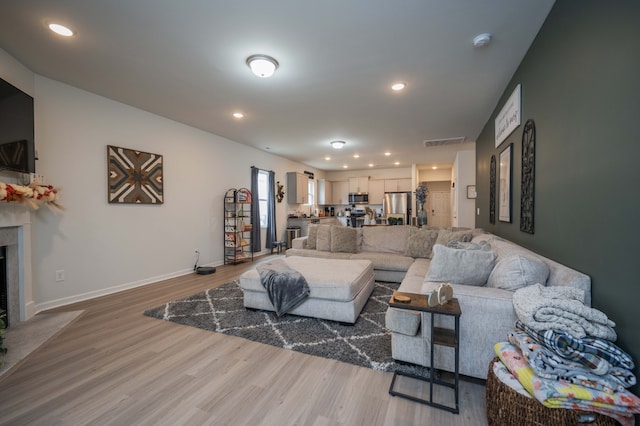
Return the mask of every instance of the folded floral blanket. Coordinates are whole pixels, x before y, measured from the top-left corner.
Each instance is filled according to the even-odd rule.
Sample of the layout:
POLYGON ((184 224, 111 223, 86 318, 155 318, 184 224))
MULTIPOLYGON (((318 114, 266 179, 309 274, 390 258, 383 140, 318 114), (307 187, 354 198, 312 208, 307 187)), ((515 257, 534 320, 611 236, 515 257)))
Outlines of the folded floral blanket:
POLYGON ((521 353, 535 373, 539 376, 547 379, 560 380, 609 393, 616 391, 622 391, 636 383, 636 379, 631 371, 618 367, 609 367, 607 372, 597 374, 586 368, 582 364, 562 358, 539 343, 525 332, 519 329, 514 329, 509 334, 509 341, 520 349, 521 353))
POLYGON ((281 316, 293 309, 308 297, 310 290, 306 279, 297 271, 288 266, 282 259, 276 259, 272 261, 259 264, 256 268, 260 275, 261 281, 267 292, 269 299, 274 307, 276 312, 277 316, 281 316))
POLYGON ((513 305, 519 320, 529 327, 536 331, 549 330, 564 331, 578 338, 582 338, 588 335, 612 341, 616 340, 617 336, 613 328, 615 324, 602 311, 584 305, 584 292, 578 288, 554 286, 546 288, 539 283, 516 290, 513 296, 513 305))
POLYGON ((599 374, 599 372, 609 368, 609 365, 632 370, 635 366, 631 356, 613 343, 604 339, 589 337, 579 339, 565 332, 561 331, 548 330, 538 331, 532 329, 520 321, 516 321, 516 327, 523 330, 538 342, 560 356, 582 364, 586 367, 595 370, 594 373, 599 374))
POLYGON ((517 347, 507 342, 499 342, 494 345, 494 349, 499 358, 529 393, 545 406, 552 408, 577 409, 594 412, 613 417, 624 426, 634 426, 634 413, 640 413, 640 399, 626 390, 611 394, 561 381, 547 379, 537 376, 526 361, 517 347))

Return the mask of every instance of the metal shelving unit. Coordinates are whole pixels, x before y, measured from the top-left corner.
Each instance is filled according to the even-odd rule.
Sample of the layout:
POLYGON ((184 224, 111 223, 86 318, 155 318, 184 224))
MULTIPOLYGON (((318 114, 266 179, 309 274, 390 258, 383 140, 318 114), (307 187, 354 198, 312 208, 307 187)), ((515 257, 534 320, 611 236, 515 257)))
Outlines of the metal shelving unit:
POLYGON ((251 238, 253 226, 251 222, 251 192, 246 188, 237 189, 233 188, 226 191, 224 198, 224 264, 236 264, 249 261, 253 261, 253 252, 251 248, 251 238))

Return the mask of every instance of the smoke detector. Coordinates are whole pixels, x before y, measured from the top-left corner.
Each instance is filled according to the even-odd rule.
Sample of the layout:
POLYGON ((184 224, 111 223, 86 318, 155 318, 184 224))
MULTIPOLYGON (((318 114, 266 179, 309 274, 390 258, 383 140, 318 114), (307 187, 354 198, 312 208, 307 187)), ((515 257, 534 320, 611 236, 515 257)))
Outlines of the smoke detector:
POLYGON ((493 36, 489 33, 478 34, 473 40, 473 43, 475 47, 480 47, 488 45, 491 41, 493 36))

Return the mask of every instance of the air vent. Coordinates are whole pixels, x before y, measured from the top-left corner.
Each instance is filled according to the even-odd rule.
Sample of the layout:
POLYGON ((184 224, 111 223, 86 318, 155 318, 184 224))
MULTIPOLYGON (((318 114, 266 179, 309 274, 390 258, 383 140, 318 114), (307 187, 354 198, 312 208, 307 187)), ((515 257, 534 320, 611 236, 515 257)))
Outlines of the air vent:
POLYGON ((466 137, 456 137, 454 138, 437 139, 427 140, 423 141, 425 147, 436 147, 441 146, 458 145, 463 143, 466 137))

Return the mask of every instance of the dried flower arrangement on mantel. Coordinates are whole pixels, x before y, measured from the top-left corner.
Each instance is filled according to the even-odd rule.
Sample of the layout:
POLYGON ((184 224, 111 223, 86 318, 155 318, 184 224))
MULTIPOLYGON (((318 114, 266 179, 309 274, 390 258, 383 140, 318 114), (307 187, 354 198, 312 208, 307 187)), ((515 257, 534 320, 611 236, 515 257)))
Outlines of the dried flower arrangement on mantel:
POLYGON ((0 201, 27 203, 31 208, 36 209, 43 203, 50 207, 55 207, 59 209, 64 209, 58 202, 59 198, 58 190, 51 185, 43 185, 36 182, 26 185, 11 184, 0 182, 0 201))

